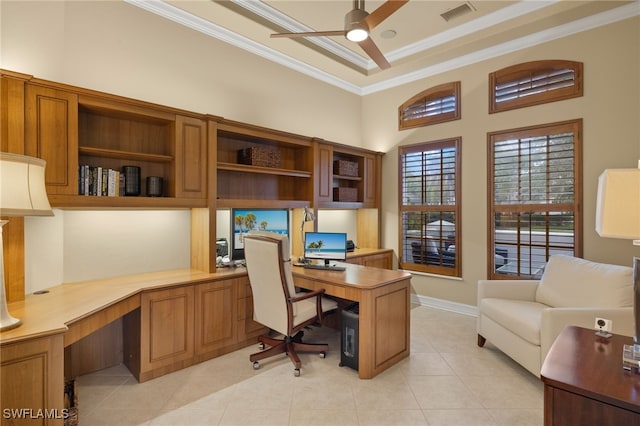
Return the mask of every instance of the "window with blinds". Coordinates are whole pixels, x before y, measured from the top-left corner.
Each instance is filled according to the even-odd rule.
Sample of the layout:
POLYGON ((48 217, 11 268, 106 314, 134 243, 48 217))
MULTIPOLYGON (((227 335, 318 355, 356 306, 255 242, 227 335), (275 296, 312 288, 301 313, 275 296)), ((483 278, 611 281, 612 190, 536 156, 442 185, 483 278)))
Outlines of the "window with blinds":
POLYGON ((489 278, 539 278, 549 257, 554 254, 565 254, 578 257, 582 256, 582 195, 581 136, 582 120, 565 122, 488 134, 489 252, 494 255, 489 261, 489 278))
POLYGON ((489 74, 490 102, 489 112, 493 113, 582 96, 583 92, 583 64, 579 62, 559 60, 544 60, 524 63, 508 67, 489 74))
POLYGON ((449 121, 460 119, 460 81, 443 84, 430 88, 414 96, 401 105, 398 113, 400 130, 424 126, 449 121))
POLYGON ((460 217, 460 150, 461 138, 457 138, 400 147, 399 154, 400 234, 400 267, 403 269, 452 276, 461 276, 460 217))

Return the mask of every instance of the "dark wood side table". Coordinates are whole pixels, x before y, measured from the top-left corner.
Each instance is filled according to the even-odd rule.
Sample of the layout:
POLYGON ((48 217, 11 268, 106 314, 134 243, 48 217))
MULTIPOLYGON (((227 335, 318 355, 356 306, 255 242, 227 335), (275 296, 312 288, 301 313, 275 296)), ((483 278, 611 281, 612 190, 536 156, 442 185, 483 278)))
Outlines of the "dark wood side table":
POLYGON ((546 426, 555 425, 586 425, 611 426, 628 425, 640 426, 640 373, 636 371, 627 371, 622 368, 622 356, 623 344, 632 344, 632 339, 626 336, 614 335, 608 339, 597 336, 594 330, 568 325, 561 333, 552 346, 542 366, 541 377, 544 384, 544 422, 546 426))

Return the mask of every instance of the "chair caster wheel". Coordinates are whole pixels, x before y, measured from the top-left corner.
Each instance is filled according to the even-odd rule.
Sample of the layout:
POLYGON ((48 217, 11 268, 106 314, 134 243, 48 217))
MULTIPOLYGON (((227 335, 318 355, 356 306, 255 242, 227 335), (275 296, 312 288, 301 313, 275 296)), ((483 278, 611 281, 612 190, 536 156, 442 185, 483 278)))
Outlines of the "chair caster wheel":
POLYGON ((260 350, 264 350, 266 346, 265 345, 263 342, 260 342, 258 345, 258 349, 260 350))
POLYGON ((259 362, 257 361, 256 360, 253 364, 253 369, 256 370, 260 369, 260 367, 261 367, 259 362))
POLYGON ((294 368, 294 375, 295 377, 299 377, 301 373, 300 369, 296 368, 295 370, 294 368))
POLYGON ((323 351, 319 353, 320 358, 325 359, 326 357, 326 352, 323 351))

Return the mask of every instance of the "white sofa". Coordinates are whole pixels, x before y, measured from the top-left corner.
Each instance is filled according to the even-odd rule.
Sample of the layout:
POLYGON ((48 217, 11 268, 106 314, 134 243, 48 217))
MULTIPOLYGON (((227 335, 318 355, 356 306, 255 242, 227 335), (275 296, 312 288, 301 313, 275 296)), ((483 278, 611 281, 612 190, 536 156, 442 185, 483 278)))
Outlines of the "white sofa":
POLYGON ((632 336, 634 332, 633 309, 633 285, 632 268, 628 267, 591 262, 583 259, 560 255, 550 256, 541 280, 478 280, 478 317, 477 322, 478 346, 482 347, 487 340, 535 375, 539 377, 542 364, 553 342, 565 326, 572 325, 594 328, 596 317, 612 320, 612 333, 632 336))

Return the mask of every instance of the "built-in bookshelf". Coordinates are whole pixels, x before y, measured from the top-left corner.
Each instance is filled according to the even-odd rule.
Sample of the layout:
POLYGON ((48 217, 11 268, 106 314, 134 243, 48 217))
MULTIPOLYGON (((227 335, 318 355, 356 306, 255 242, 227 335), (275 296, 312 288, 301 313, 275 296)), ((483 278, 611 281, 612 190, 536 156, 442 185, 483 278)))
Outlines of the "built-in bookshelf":
POLYGON ((261 206, 286 207, 302 207, 313 203, 313 150, 310 138, 300 136, 230 121, 225 121, 218 124, 216 145, 217 149, 217 196, 216 203, 218 207, 257 207, 261 206), (279 161, 269 162, 253 162, 243 154, 257 150, 269 153, 279 161))

